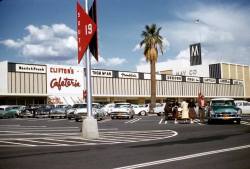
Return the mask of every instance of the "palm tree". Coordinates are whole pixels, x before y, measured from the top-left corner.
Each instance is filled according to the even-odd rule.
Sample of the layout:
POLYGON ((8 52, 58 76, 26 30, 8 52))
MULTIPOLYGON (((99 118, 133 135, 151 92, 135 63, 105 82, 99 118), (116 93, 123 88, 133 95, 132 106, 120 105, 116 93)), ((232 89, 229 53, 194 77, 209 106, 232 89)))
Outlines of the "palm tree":
POLYGON ((140 47, 143 47, 144 49, 144 54, 147 62, 150 62, 151 80, 151 105, 150 109, 152 110, 155 106, 156 100, 156 82, 155 73, 156 69, 155 65, 157 61, 158 57, 158 50, 159 48, 161 52, 163 55, 163 39, 161 35, 159 34, 161 29, 161 27, 157 28, 156 24, 152 24, 151 26, 147 25, 146 24, 145 28, 144 32, 143 30, 141 35, 143 39, 140 43, 140 47))

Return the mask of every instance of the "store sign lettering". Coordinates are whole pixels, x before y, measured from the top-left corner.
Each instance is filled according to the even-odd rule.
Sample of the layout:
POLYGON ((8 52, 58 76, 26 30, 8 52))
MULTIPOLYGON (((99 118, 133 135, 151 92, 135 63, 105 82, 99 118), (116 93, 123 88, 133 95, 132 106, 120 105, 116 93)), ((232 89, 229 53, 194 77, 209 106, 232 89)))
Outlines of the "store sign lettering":
POLYGON ((203 82, 206 83, 210 83, 215 84, 216 83, 216 79, 212 78, 203 78, 203 82))
POLYGON ((91 76, 106 77, 113 77, 113 75, 112 71, 97 70, 92 70, 91 72, 91 76))
POLYGON ((16 72, 21 72, 36 73, 46 73, 46 66, 34 65, 18 64, 16 64, 16 72))
POLYGON ((74 69, 70 68, 72 67, 68 68, 64 68, 50 67, 50 71, 51 73, 55 73, 70 74, 74 74, 74 69))
POLYGON ((139 77, 138 73, 134 73, 124 72, 119 72, 119 77, 122 78, 133 78, 138 79, 139 77))
POLYGON ((80 82, 79 82, 75 79, 66 78, 62 78, 60 77, 59 79, 55 78, 51 80, 50 85, 51 88, 53 88, 57 87, 59 91, 60 90, 63 88, 61 87, 67 87, 67 88, 72 86, 73 87, 80 87, 80 82))

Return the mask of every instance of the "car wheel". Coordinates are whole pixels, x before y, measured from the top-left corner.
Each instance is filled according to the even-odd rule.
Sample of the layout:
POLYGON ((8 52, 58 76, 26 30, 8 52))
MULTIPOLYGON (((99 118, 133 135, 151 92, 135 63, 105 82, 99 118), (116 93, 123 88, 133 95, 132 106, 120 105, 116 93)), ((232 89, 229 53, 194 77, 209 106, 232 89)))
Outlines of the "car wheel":
POLYGON ((157 113, 158 116, 161 116, 161 113, 157 113))
POLYGON ((146 112, 145 111, 141 111, 140 114, 142 116, 146 116, 146 112))
POLYGON ((111 119, 114 119, 114 117, 111 117, 111 119))
POLYGON ((236 123, 236 124, 240 124, 241 120, 237 120, 236 123))

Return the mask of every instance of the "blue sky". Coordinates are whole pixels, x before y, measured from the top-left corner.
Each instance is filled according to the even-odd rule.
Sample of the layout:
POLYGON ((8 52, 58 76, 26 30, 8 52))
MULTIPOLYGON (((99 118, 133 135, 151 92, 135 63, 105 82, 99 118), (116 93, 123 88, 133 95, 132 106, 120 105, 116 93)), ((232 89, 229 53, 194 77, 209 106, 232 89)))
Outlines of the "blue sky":
MULTIPOLYGON (((250 31, 249 27, 250 23, 250 4, 248 0, 240 0, 236 1, 230 0, 154 0, 97 0, 100 63, 93 62, 93 67, 98 68, 122 70, 135 71, 148 71, 148 63, 146 63, 143 54, 143 50, 138 48, 138 43, 142 40, 140 35, 146 24, 150 24, 155 23, 162 28, 161 33, 164 38, 164 43, 166 51, 158 60, 157 69, 160 70, 178 67, 182 65, 183 67, 188 66, 189 54, 188 48, 189 44, 200 41, 202 45, 203 64, 222 62, 229 62, 250 65, 250 31), (193 21, 198 18, 201 22, 196 25, 193 21)), ((76 28, 76 0, 2 0, 0 3, 0 18, 1 22, 0 31, 0 60, 7 60, 15 62, 65 64, 77 65, 76 28)), ((84 0, 79 1, 84 8, 84 0)), ((89 0, 89 6, 93 1, 89 0)))

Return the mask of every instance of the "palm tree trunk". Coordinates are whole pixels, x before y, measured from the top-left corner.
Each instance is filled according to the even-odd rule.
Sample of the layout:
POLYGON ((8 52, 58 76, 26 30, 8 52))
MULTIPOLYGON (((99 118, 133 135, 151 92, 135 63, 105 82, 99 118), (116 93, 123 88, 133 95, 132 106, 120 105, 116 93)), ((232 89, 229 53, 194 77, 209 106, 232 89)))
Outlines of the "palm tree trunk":
POLYGON ((155 72, 155 61, 153 60, 150 61, 151 71, 151 111, 153 111, 154 106, 155 108, 156 100, 156 80, 155 75, 156 77, 155 72))

